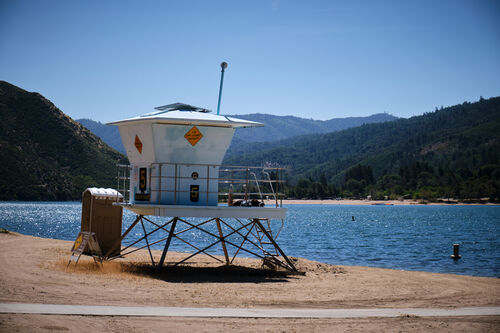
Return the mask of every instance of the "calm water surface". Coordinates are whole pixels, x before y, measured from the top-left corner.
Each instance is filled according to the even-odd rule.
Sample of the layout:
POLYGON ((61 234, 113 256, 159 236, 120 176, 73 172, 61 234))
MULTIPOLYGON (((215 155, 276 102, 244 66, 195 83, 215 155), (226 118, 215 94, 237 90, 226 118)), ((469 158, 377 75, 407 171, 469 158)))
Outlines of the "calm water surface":
MULTIPOLYGON (((315 205, 287 205, 288 210, 285 226, 278 239, 280 245, 288 255, 310 259, 333 264, 354 265, 472 275, 500 277, 500 206, 359 206, 315 205), (453 243, 459 243, 462 259, 454 262, 450 257, 453 243)), ((80 228, 81 210, 81 203, 55 202, 0 202, 0 227, 13 231, 29 235, 67 240, 74 240, 80 228)), ((192 231, 188 237, 196 245, 201 245, 212 240, 203 233, 192 231)), ((174 240, 170 249, 180 251, 192 251, 187 245, 174 240)), ((134 214, 124 210, 124 229, 134 221, 134 214)), ((138 226, 131 234, 132 237, 141 237, 142 229, 138 226)), ((219 248, 214 248, 210 253, 223 254, 219 248)), ((155 248, 161 249, 164 242, 160 242, 155 248)), ((166 236, 162 234, 158 238, 166 236)))

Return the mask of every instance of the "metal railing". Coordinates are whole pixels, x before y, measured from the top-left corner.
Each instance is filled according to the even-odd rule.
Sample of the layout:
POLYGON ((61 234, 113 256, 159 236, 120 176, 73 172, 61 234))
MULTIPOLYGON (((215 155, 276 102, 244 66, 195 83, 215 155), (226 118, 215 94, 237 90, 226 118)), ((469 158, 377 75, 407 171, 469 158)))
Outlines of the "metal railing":
POLYGON ((231 200, 233 205, 254 205, 269 200, 274 201, 276 207, 281 207, 284 194, 284 187, 283 172, 284 168, 276 167, 231 166, 220 166, 219 171, 219 196, 226 199, 229 205, 231 205, 231 200))
POLYGON ((155 173, 151 172, 150 175, 151 193, 156 195, 156 202, 161 204, 164 195, 172 194, 174 205, 178 204, 178 197, 184 193, 191 193, 191 190, 187 189, 183 189, 182 183, 189 180, 195 180, 197 184, 204 182, 206 186, 205 191, 199 194, 203 193, 206 201, 205 203, 208 205, 210 195, 218 195, 218 191, 210 191, 211 186, 210 185, 218 181, 218 176, 214 175, 217 165, 185 163, 151 163, 151 170, 155 170, 155 173), (191 173, 185 174, 188 169, 191 173), (164 169, 166 169, 167 173, 163 173, 164 169), (166 181, 167 186, 164 185, 166 181), (168 186, 168 184, 174 184, 172 185, 168 186), (194 169, 198 171, 193 171, 194 169))
MULTIPOLYGON (((212 195, 216 195, 219 202, 226 202, 230 205, 239 206, 263 206, 265 201, 271 200, 276 207, 281 207, 284 194, 283 168, 265 166, 261 167, 241 166, 223 166, 203 164, 175 163, 154 163, 149 166, 148 178, 149 190, 155 199, 150 203, 161 203, 163 198, 167 195, 173 195, 175 205, 178 197, 182 193, 191 193, 190 189, 180 187, 182 182, 192 179, 196 179, 198 183, 207 181, 203 193, 208 205, 208 198, 212 195), (193 169, 206 171, 200 175, 196 172, 187 175, 184 171, 193 169), (211 189, 218 189, 212 192, 211 189)), ((123 194, 125 202, 131 202, 130 185, 131 165, 118 165, 118 185, 117 190, 123 194)))
MULTIPOLYGON (((123 202, 130 202, 130 165, 126 165, 120 164, 117 167, 118 172, 117 179, 117 191, 123 195, 123 202)), ((118 196, 116 200, 117 202, 118 200, 118 196)))

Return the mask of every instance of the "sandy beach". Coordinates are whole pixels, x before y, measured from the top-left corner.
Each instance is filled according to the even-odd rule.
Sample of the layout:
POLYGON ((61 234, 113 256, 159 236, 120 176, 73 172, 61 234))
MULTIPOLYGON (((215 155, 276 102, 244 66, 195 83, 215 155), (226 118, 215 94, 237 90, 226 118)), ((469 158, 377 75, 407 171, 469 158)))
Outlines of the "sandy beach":
MULTIPOLYGON (((348 199, 336 200, 330 199, 326 200, 312 199, 285 199, 281 201, 284 204, 289 204, 298 205, 302 204, 313 205, 317 204, 318 205, 404 205, 447 205, 445 206, 454 205, 478 205, 478 203, 464 203, 456 202, 452 203, 440 202, 427 202, 415 200, 407 200, 409 199, 401 200, 360 200, 348 199)), ((264 200, 265 206, 271 206, 275 204, 275 201, 271 200, 264 200)), ((485 203, 479 205, 497 205, 499 204, 493 203, 485 203)))
MULTIPOLYGON (((261 269, 261 260, 241 258, 231 267, 222 266, 207 257, 196 256, 188 265, 158 273, 150 267, 147 252, 138 252, 126 258, 106 263, 98 270, 90 258, 83 257, 77 267, 66 268, 72 242, 39 238, 12 233, 0 234, 0 278, 1 288, 0 303, 27 303, 105 305, 138 306, 279 308, 395 308, 421 307, 426 308, 452 308, 472 306, 500 306, 500 279, 349 266, 334 266, 299 258, 292 259, 304 275, 291 274, 261 269)), ((152 331, 173 332, 190 330, 212 332, 225 330, 246 331, 389 331, 496 331, 500 326, 500 318, 496 316, 441 317, 437 318, 406 316, 397 318, 323 319, 251 318, 194 318, 104 317, 48 315, 0 314, 0 331, 68 331, 119 332, 152 331)), ((179 252, 167 256, 167 262, 185 255, 179 252)), ((155 251, 154 256, 158 259, 162 253, 155 251)))

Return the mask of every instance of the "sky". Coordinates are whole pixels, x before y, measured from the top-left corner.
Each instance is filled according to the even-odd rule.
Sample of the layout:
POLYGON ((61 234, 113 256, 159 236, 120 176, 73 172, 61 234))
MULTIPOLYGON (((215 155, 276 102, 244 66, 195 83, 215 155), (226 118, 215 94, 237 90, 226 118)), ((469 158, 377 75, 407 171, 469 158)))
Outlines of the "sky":
POLYGON ((26 90, 39 92, 74 119, 86 118, 106 122, 152 112, 155 106, 181 102, 211 109, 216 113, 222 61, 227 61, 220 114, 266 113, 324 120, 334 118, 369 115, 382 112, 405 118, 433 111, 437 108, 500 95, 500 1, 491 0, 449 1, 258 1, 135 1, 113 0, 106 1, 0 0, 0 78, 26 90))

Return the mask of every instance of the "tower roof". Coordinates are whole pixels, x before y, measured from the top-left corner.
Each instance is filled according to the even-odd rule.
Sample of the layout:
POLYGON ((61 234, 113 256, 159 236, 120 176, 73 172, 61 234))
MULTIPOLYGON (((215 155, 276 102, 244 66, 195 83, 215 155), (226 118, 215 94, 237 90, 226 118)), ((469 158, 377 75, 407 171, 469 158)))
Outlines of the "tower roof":
POLYGON ((156 112, 149 113, 134 117, 107 123, 109 125, 122 125, 127 123, 148 122, 164 124, 191 125, 196 125, 222 127, 230 127, 234 128, 245 127, 258 127, 265 126, 261 123, 222 115, 215 115, 210 113, 210 110, 182 103, 174 103, 167 105, 156 107, 156 112))

